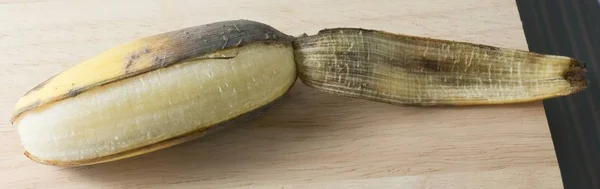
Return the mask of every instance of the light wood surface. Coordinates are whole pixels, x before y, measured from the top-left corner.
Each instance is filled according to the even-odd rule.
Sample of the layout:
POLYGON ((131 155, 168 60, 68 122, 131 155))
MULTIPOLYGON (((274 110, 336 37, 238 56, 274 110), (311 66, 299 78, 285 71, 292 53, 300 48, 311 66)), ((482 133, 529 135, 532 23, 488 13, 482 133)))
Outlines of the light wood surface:
POLYGON ((269 24, 289 34, 316 33, 319 29, 335 27, 360 27, 414 35, 465 41, 519 49, 527 49, 515 1, 481 0, 416 0, 280 1, 197 1, 193 0, 161 1, 137 0, 78 1, 58 0, 0 0, 0 46, 2 86, 0 115, 4 118, 0 125, 0 188, 458 188, 562 188, 560 174, 542 105, 535 103, 490 107, 436 108, 403 107, 343 97, 319 92, 298 82, 285 98, 260 117, 245 124, 202 139, 146 155, 112 163, 69 169, 35 164, 24 156, 16 128, 9 124, 12 108, 18 97, 36 84, 59 72, 107 49, 136 38, 191 26, 229 19, 249 19, 269 24))

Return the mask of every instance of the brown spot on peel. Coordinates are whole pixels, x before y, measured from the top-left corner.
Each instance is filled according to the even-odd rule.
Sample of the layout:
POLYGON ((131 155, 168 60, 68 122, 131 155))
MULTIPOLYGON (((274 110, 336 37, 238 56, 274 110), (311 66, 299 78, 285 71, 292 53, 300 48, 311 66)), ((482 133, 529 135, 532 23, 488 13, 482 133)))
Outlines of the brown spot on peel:
POLYGON ((34 87, 24 94, 25 95, 27 95, 34 91, 36 91, 40 89, 41 88, 42 88, 55 77, 57 76, 55 75, 47 79, 41 83, 40 83, 34 87))
POLYGON ((131 70, 131 66, 141 57, 151 52, 149 47, 146 45, 144 48, 138 51, 135 51, 130 54, 126 59, 125 71, 128 73, 135 70, 131 70))
POLYGON ((67 97, 69 98, 74 97, 80 94, 84 91, 84 90, 80 88, 78 89, 72 89, 67 93, 67 97))
POLYGON ((162 57, 160 56, 155 55, 153 59, 153 65, 156 65, 158 67, 165 67, 165 65, 167 61, 166 60, 166 55, 162 55, 162 57))

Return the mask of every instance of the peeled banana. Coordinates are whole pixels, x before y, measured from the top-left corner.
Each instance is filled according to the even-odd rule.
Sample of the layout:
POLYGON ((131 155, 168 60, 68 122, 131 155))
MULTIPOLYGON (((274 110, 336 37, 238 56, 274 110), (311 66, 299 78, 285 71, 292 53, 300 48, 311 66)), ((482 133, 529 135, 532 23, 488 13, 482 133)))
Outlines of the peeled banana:
POLYGON ((573 94, 586 88, 585 66, 576 60, 568 57, 547 55, 475 44, 424 38, 356 28, 340 28, 323 30, 317 34, 293 37, 265 24, 248 20, 231 20, 182 29, 134 40, 97 55, 37 85, 16 102, 11 123, 16 124, 27 157, 38 163, 62 166, 78 166, 113 161, 154 151, 198 138, 238 120, 244 120, 260 112, 285 94, 298 78, 305 84, 321 91, 370 100, 402 105, 463 105, 512 103, 546 99, 573 94))

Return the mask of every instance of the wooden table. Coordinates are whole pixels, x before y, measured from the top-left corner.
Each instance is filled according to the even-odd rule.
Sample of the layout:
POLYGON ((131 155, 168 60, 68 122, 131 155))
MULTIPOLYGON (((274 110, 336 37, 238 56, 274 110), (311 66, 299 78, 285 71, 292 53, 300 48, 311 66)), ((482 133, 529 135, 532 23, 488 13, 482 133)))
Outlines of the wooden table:
POLYGON ((441 0, 352 1, 326 2, 319 0, 295 1, 210 1, 202 2, 191 0, 72 1, 68 0, 0 0, 0 45, 2 86, 0 115, 4 118, 0 125, 0 188, 237 188, 503 188, 562 188, 559 169, 542 105, 537 103, 487 107, 441 108, 401 107, 318 92, 298 82, 287 96, 262 116, 246 124, 205 138, 153 153, 121 161, 93 166, 67 169, 36 164, 24 157, 16 128, 9 123, 12 109, 18 97, 36 84, 59 72, 107 49, 135 38, 216 21, 243 18, 267 23, 289 34, 316 33, 319 29, 335 27, 360 27, 414 35, 473 42, 520 49, 528 49, 514 1, 478 0, 445 1, 441 0))

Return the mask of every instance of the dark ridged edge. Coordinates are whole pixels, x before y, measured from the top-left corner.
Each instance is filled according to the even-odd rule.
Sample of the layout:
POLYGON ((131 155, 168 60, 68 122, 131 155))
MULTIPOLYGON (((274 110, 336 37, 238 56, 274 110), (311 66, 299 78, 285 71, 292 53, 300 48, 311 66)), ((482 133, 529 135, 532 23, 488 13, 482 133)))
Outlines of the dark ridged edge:
POLYGON ((600 2, 596 0, 561 0, 557 1, 535 0, 516 0, 517 5, 524 31, 530 51, 534 52, 574 57, 587 63, 589 85, 587 90, 577 94, 565 97, 547 100, 543 102, 556 152, 561 173, 564 188, 571 189, 593 189, 600 188, 600 98, 600 77, 600 39, 600 2))

